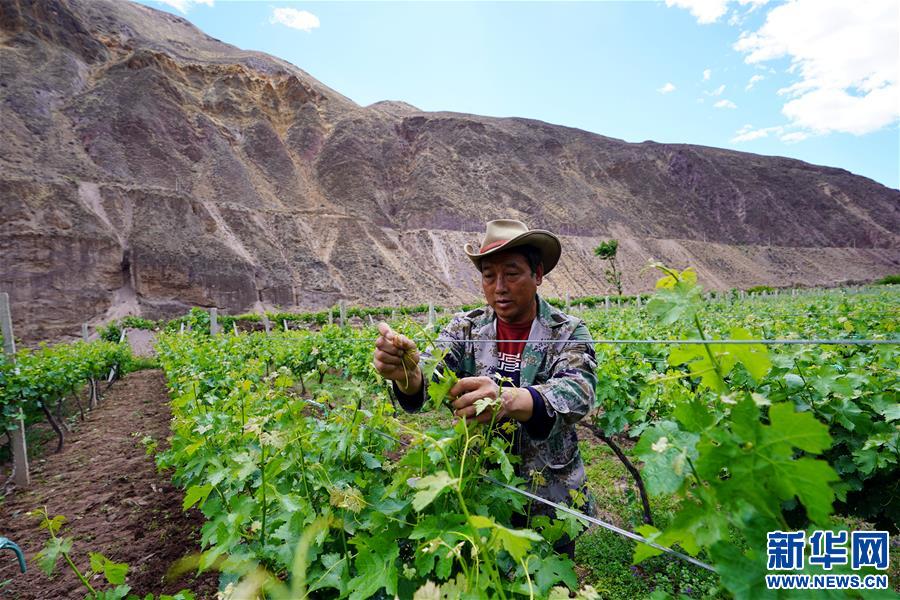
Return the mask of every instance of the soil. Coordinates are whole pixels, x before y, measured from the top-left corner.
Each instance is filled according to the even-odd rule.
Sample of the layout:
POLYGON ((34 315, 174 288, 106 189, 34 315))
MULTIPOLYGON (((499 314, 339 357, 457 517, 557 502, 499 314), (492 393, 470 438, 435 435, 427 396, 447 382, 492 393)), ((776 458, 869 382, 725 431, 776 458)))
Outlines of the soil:
MULTIPOLYGON (((199 552, 199 532, 204 519, 198 511, 182 512, 182 493, 172 485, 167 474, 157 472, 152 456, 148 456, 140 439, 149 435, 163 448, 169 432, 170 413, 163 374, 160 370, 146 370, 129 374, 107 391, 100 406, 94 410, 68 436, 62 453, 45 452, 44 458, 32 461, 32 485, 0 500, 0 534, 18 543, 26 554, 28 573, 19 574, 13 553, 5 551, 0 556, 0 581, 13 580, 0 590, 0 597, 24 600, 83 598, 86 590, 60 557, 54 576, 49 579, 39 568, 35 558, 49 536, 27 512, 45 506, 51 515, 63 515, 68 519, 60 535, 75 538, 71 557, 82 572, 89 570, 89 552, 98 552, 115 561, 130 564, 126 583, 141 597, 149 592, 170 594, 188 588, 200 598, 215 598, 218 576, 211 572, 194 579, 191 574, 175 582, 163 581, 164 575, 178 559, 199 552)), ((102 574, 91 581, 93 586, 106 587, 102 574)))

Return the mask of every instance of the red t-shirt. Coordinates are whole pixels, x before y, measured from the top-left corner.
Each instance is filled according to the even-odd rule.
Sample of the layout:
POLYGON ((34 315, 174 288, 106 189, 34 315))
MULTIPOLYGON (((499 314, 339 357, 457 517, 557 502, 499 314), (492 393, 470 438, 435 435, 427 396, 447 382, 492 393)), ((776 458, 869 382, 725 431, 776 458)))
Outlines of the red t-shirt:
POLYGON ((496 322, 497 326, 497 340, 522 340, 511 342, 498 342, 498 370, 501 375, 512 378, 515 386, 519 386, 520 359, 531 330, 533 320, 522 323, 507 323, 498 318, 496 322))

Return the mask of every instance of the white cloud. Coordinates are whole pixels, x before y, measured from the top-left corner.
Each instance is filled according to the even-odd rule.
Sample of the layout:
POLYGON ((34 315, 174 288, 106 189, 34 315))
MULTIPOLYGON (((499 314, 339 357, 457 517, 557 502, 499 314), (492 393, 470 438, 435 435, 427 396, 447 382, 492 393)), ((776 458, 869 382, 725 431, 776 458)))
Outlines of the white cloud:
POLYGON ((749 80, 745 88, 745 91, 750 91, 754 86, 758 82, 763 80, 764 76, 756 74, 752 76, 749 80))
POLYGON ((737 143, 746 142, 767 137, 771 134, 780 135, 784 129, 782 126, 778 126, 754 129, 751 125, 747 124, 737 131, 735 136, 731 140, 732 143, 737 143))
MULTIPOLYGON (((676 7, 688 10, 697 20, 701 24, 709 24, 713 23, 726 14, 729 2, 733 2, 735 0, 666 0, 667 7, 676 7)), ((769 0, 736 0, 742 6, 747 5, 751 5, 749 12, 762 5, 766 4, 769 0)), ((734 15, 732 15, 732 21, 737 22, 734 15)))
POLYGON ((735 135, 731 140, 732 143, 741 143, 769 137, 770 135, 776 136, 782 141, 786 143, 796 143, 804 140, 810 137, 810 134, 800 131, 786 132, 786 127, 782 126, 776 126, 754 129, 751 124, 746 124, 737 131, 735 135))
POLYGON ((194 4, 201 4, 212 7, 214 4, 214 0, 156 0, 161 3, 172 7, 185 15, 194 4))
MULTIPOLYGON (((758 31, 742 33, 733 48, 746 54, 745 62, 753 65, 786 57, 792 62, 788 72, 795 75, 798 80, 778 93, 792 98, 781 109, 792 125, 815 134, 842 132, 860 135, 882 129, 900 119, 900 54, 897 50, 900 32, 896 0, 872 0, 850 3, 840 0, 792 0, 769 11, 764 25, 758 31)), ((799 135, 788 134, 788 141, 799 141, 799 135)))
POLYGON ((780 140, 787 143, 795 143, 806 139, 810 136, 806 133, 802 132, 794 132, 786 134, 780 136, 780 140))
POLYGON ((732 101, 725 99, 717 101, 714 105, 715 108, 720 108, 735 109, 738 107, 732 101))
POLYGON ((715 22, 726 13, 728 0, 666 0, 666 6, 670 7, 674 6, 680 8, 689 10, 699 23, 704 24, 710 24, 715 22))
POLYGON ((705 69, 703 72, 703 81, 707 81, 710 79, 711 75, 711 69, 705 69))
POLYGON ((704 92, 706 95, 711 96, 719 96, 725 91, 726 87, 724 83, 714 90, 704 92))
POLYGON ((660 88, 657 89, 658 92, 662 94, 667 94, 672 92, 676 90, 676 86, 671 83, 672 82, 668 82, 660 88))
POLYGON ((270 19, 270 23, 279 23, 289 27, 308 32, 320 26, 320 22, 317 16, 307 11, 303 11, 292 8, 275 8, 270 19))

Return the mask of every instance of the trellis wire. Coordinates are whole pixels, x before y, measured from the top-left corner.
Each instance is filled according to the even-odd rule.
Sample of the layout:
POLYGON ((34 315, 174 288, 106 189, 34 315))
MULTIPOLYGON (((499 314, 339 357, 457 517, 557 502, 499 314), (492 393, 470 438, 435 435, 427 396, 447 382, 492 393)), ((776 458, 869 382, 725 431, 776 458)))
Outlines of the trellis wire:
POLYGON ((537 495, 508 485, 488 476, 482 476, 482 479, 506 489, 517 493, 572 515, 578 518, 599 526, 664 552, 668 553, 697 566, 715 572, 713 567, 701 561, 672 549, 655 543, 639 535, 573 509, 564 505, 548 500, 537 495))
MULTIPOLYGON (((436 344, 470 343, 475 344, 516 343, 524 342, 529 343, 611 345, 618 344, 655 344, 670 345, 691 344, 780 345, 900 345, 900 339, 887 339, 883 340, 869 339, 752 339, 748 340, 728 339, 708 339, 704 340, 693 338, 680 340, 652 339, 618 339, 556 340, 552 339, 502 340, 487 339, 469 340, 435 340, 436 344)), ((375 344, 376 339, 370 338, 336 338, 328 341, 338 341, 375 344)), ((410 338, 415 342, 430 342, 430 340, 418 338, 410 338)))
MULTIPOLYGON (((715 572, 713 567, 701 561, 677 551, 655 543, 639 535, 584 513, 534 494, 503 483, 491 477, 484 475, 480 475, 481 479, 498 486, 572 515, 582 520, 599 526, 618 534, 672 555, 685 561, 710 571, 715 572)), ((361 423, 360 426, 384 438, 406 447, 410 446, 409 442, 394 437, 374 427, 361 423)), ((328 408, 322 403, 301 397, 300 399, 324 411, 328 408)))

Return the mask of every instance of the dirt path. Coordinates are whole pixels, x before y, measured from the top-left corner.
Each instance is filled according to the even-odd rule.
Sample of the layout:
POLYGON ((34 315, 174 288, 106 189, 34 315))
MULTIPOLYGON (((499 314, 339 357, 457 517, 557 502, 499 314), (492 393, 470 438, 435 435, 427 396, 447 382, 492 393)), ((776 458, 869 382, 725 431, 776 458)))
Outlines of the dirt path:
MULTIPOLYGON (((199 579, 186 578, 174 583, 161 581, 168 568, 181 557, 199 551, 198 539, 203 516, 194 511, 185 514, 181 509, 182 495, 171 483, 167 474, 158 474, 152 457, 147 456, 140 440, 147 435, 163 444, 169 432, 170 415, 164 379, 161 370, 148 370, 129 374, 107 392, 101 405, 67 437, 66 447, 60 455, 50 452, 33 463, 33 485, 26 490, 16 492, 0 502, 0 534, 18 543, 26 553, 28 568, 27 575, 18 574, 12 552, 0 553, 0 582, 11 578, 13 582, 0 590, 0 597, 24 600, 82 598, 86 591, 60 558, 55 576, 50 580, 39 569, 35 557, 48 536, 26 512, 45 505, 51 515, 65 515, 68 521, 61 535, 74 537, 73 558, 80 569, 88 570, 90 552, 100 552, 115 561, 131 564, 127 582, 135 593, 173 593, 183 588, 191 589, 200 598, 214 598, 217 582, 216 574, 207 574, 199 579)), ((101 585, 105 582, 98 578, 93 583, 101 585)))

